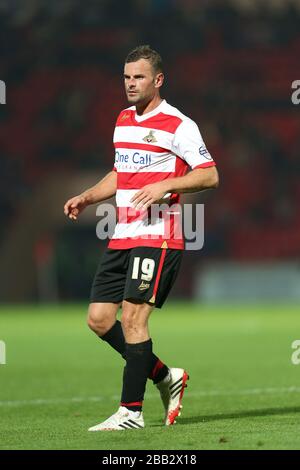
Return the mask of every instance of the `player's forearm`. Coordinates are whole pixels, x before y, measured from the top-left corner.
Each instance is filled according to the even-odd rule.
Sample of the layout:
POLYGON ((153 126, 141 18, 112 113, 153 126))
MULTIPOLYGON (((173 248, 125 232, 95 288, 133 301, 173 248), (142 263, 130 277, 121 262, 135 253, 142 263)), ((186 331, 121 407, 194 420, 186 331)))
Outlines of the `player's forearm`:
POLYGON ((101 202, 115 195, 117 188, 117 174, 115 171, 111 171, 101 180, 94 186, 88 189, 81 194, 84 196, 88 205, 90 205, 101 202))
POLYGON ((219 182, 218 174, 217 170, 215 166, 203 169, 200 168, 193 170, 186 175, 181 177, 170 178, 163 181, 164 188, 166 192, 177 193, 189 193, 202 191, 208 189, 212 189, 217 187, 219 182))

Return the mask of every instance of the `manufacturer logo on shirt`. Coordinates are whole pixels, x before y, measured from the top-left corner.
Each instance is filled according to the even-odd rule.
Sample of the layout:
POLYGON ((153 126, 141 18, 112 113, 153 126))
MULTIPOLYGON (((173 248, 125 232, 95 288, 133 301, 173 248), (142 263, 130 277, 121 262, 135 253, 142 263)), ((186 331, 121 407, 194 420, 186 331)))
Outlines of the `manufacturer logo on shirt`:
POLYGON ((121 116, 120 121, 123 122, 125 120, 129 118, 130 114, 126 113, 125 113, 121 116))
POLYGON ((143 291, 149 288, 150 287, 150 283, 145 283, 142 281, 138 288, 138 290, 143 291))
POLYGON ((155 131, 151 130, 150 130, 148 135, 147 135, 143 138, 143 142, 144 141, 148 143, 152 143, 157 142, 157 140, 154 135, 153 135, 155 131))

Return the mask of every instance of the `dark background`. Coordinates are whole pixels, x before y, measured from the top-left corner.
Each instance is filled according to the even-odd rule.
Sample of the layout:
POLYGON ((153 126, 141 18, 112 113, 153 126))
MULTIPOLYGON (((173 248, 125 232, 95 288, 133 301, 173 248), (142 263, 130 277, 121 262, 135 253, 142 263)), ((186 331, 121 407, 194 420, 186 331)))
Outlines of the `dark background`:
POLYGON ((116 117, 122 108, 127 107, 122 80, 124 57, 138 44, 149 44, 163 56, 166 78, 162 96, 197 122, 207 146, 216 161, 220 176, 220 188, 216 191, 189 197, 188 201, 205 202, 205 247, 199 252, 187 252, 174 297, 195 298, 195 281, 203 267, 235 262, 237 266, 271 264, 278 270, 286 262, 298 263, 300 243, 300 131, 299 106, 292 103, 292 82, 300 78, 300 1, 147 0, 116 1, 36 0, 0 2, 1 65, 0 78, 6 85, 6 104, 0 105, 0 153, 1 157, 0 212, 1 301, 48 301, 88 299, 90 285, 99 257, 105 244, 96 238, 95 227, 98 220, 93 207, 76 225, 64 218, 62 210, 65 200, 97 182, 112 166, 114 158, 112 135, 116 117))

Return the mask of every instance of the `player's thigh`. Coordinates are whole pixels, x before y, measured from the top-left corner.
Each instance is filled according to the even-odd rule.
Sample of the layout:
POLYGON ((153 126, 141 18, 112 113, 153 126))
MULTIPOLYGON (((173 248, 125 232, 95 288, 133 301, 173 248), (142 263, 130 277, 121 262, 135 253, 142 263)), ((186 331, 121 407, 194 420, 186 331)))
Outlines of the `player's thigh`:
POLYGON ((140 303, 148 303, 153 306, 160 308, 166 299, 175 281, 180 267, 182 256, 182 250, 165 249, 149 247, 137 247, 131 250, 124 294, 124 300, 140 303))

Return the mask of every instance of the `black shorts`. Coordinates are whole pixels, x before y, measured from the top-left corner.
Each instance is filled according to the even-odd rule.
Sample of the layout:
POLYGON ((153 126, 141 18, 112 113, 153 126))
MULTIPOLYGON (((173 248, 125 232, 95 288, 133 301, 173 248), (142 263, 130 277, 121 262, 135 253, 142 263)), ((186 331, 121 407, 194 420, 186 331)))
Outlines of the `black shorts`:
POLYGON ((132 300, 143 303, 146 302, 154 305, 159 308, 163 305, 175 281, 180 267, 183 251, 174 249, 166 249, 147 247, 136 247, 129 249, 119 250, 107 248, 100 260, 94 279, 92 286, 90 300, 92 302, 109 302, 118 303, 124 300, 132 300))

